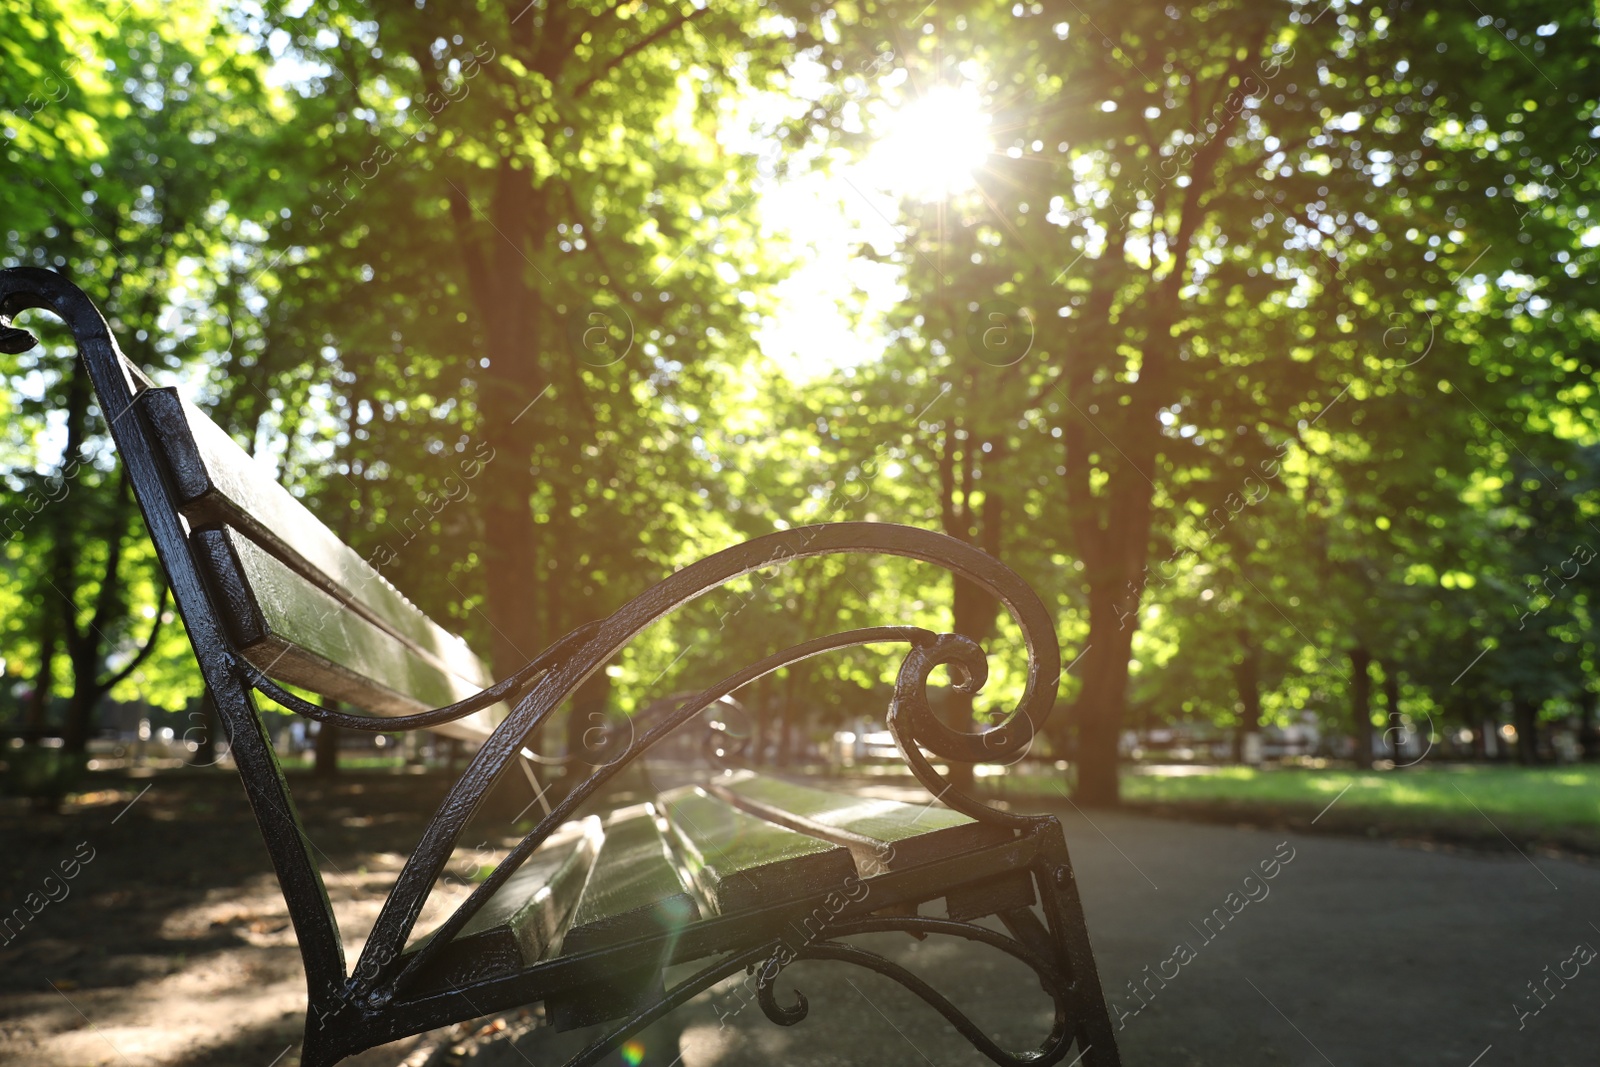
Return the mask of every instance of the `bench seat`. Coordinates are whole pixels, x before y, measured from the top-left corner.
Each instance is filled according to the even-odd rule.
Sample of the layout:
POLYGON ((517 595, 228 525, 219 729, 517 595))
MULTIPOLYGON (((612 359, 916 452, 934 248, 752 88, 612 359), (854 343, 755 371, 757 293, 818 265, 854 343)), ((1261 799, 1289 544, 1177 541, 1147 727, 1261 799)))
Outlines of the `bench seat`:
MULTIPOLYGON (((938 806, 916 805, 820 789, 749 771, 732 771, 662 793, 655 801, 566 824, 491 899, 440 956, 428 978, 437 989, 517 972, 544 961, 652 939, 657 953, 631 972, 633 984, 607 973, 610 996, 588 984, 580 997, 558 996, 551 1014, 562 1029, 620 1018, 660 991, 662 969, 714 952, 718 942, 683 937, 695 924, 788 902, 822 902, 823 914, 802 920, 796 937, 815 937, 846 905, 871 899, 875 879, 958 855, 977 855, 1015 841, 1012 833, 938 806)), ((945 915, 970 920, 1033 904, 1032 893, 990 893, 980 901, 973 894, 974 877, 985 871, 982 859, 950 878, 923 880, 910 900, 898 893, 895 913, 918 914, 918 906, 946 898, 945 915)), ((1025 879, 1001 858, 991 862, 996 879, 1025 879)), ((413 950, 432 938, 418 937, 413 950)))

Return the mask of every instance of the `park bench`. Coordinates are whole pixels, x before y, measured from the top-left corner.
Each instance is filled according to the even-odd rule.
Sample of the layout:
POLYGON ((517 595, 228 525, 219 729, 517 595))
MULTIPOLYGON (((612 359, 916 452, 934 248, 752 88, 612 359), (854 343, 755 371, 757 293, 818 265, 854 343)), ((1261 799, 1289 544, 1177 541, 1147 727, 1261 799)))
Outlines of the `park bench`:
POLYGON ((779 1004, 773 979, 794 960, 831 960, 873 969, 915 992, 995 1063, 1119 1063, 1063 834, 1056 819, 995 810, 953 788, 930 760, 1007 762, 1023 755, 1056 697, 1061 661, 1049 611, 1016 575, 977 549, 935 533, 878 523, 844 523, 785 530, 718 553, 668 577, 611 615, 574 630, 510 676, 497 680, 463 642, 423 614, 196 408, 151 382, 122 355, 94 303, 57 273, 27 267, 0 271, 0 350, 22 352, 37 342, 11 320, 29 307, 49 309, 69 325, 143 512, 279 880, 304 962, 309 994, 302 1064, 320 1067, 394 1039, 538 1002, 557 1027, 601 1027, 573 1064, 595 1064, 640 1029, 717 983, 742 972, 748 997, 774 1022, 792 1026, 807 1015, 804 996, 779 1004), (942 664, 970 692, 986 680, 985 654, 970 639, 906 626, 878 626, 821 637, 771 654, 638 723, 631 742, 566 791, 442 924, 420 933, 416 920, 470 817, 514 762, 525 767, 527 738, 644 627, 727 580, 804 557, 836 552, 887 553, 933 562, 985 588, 1012 612, 1029 650, 1024 696, 1007 722, 975 734, 958 733, 938 720, 928 700, 929 675, 942 664), (906 764, 932 796, 922 805, 860 798, 724 767, 603 818, 582 810, 624 766, 743 686, 787 665, 845 647, 890 642, 908 644, 887 719, 906 764), (320 873, 256 703, 259 695, 326 725, 373 731, 426 729, 465 740, 476 749, 403 866, 355 965, 349 965, 320 873), (846 937, 893 931, 954 936, 1010 955, 1030 968, 1054 1007, 1054 1025, 1036 1050, 1005 1051, 922 978, 846 937), (335 700, 327 707, 296 696, 284 683, 335 700))

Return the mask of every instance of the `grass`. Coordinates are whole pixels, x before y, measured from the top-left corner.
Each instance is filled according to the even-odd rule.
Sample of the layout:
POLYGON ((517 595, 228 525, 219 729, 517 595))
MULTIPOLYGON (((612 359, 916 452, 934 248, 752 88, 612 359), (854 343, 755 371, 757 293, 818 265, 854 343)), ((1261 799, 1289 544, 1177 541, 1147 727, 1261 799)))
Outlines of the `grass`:
MULTIPOLYGON (((1478 827, 1493 834, 1502 830, 1514 836, 1558 835, 1600 839, 1600 765, 1571 765, 1544 768, 1444 764, 1393 771, 1225 767, 1183 768, 1181 773, 1130 770, 1122 775, 1122 799, 1137 806, 1234 812, 1260 811, 1314 818, 1325 809, 1339 825, 1348 826, 1353 818, 1374 819, 1402 827, 1478 827)), ((1065 794, 1065 781, 1055 778, 1009 780, 1003 788, 1006 796, 1065 794)))

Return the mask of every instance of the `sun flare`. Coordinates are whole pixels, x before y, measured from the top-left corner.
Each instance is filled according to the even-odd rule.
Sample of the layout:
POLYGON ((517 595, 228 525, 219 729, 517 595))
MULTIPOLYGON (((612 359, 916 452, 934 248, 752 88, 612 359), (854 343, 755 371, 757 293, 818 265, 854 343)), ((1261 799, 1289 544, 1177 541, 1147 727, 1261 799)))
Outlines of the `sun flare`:
POLYGON ((974 86, 939 85, 917 97, 888 117, 886 132, 873 153, 875 169, 884 187, 893 193, 921 200, 939 199, 972 187, 975 172, 991 154, 990 121, 974 86))

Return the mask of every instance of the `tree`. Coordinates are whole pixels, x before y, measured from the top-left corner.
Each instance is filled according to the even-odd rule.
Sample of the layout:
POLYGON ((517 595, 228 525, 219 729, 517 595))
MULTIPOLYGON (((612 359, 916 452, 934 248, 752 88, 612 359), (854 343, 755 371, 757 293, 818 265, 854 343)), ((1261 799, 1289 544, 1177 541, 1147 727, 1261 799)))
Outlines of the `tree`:
MULTIPOLYGON (((931 235, 913 225, 901 255, 913 292, 959 292, 974 306, 996 297, 1029 314, 1038 332, 1031 398, 1011 416, 1043 415, 1064 447, 1057 485, 1070 515, 1070 552, 1083 562, 1091 648, 1073 718, 1079 732, 1078 796, 1090 804, 1115 801, 1117 741, 1135 632, 1122 621, 1138 614, 1158 514, 1190 472, 1239 470, 1246 457, 1296 441, 1328 410, 1384 386, 1421 398, 1411 356, 1375 345, 1400 314, 1408 320, 1461 290, 1469 267, 1482 279, 1518 261, 1514 246, 1489 249, 1479 231, 1504 229, 1483 207, 1485 186, 1502 187, 1479 144, 1451 140, 1461 99, 1504 100, 1505 68, 1479 58, 1506 50, 1501 30, 1447 8, 1390 12, 1340 3, 1322 12, 1239 4, 1185 9, 1068 8, 1046 14, 1000 5, 927 18, 913 58, 925 82, 975 79, 1006 139, 981 177, 979 193, 941 215, 949 226, 974 230, 981 253, 934 267, 919 251, 931 235), (1399 20, 1428 24, 1441 50, 1419 48, 1399 20)), ((1507 127, 1536 112, 1544 145, 1586 136, 1561 91, 1519 79, 1517 97, 1530 105, 1496 116, 1507 127)), ((1575 28, 1538 41, 1540 58, 1586 83, 1585 34, 1575 28)))
MULTIPOLYGON (((188 343, 207 333, 193 328, 164 331, 159 324, 181 317, 170 301, 186 286, 202 286, 223 253, 213 228, 224 215, 231 182, 248 180, 248 138, 221 149, 212 147, 217 121, 245 123, 262 102, 256 62, 229 53, 227 36, 214 14, 194 5, 166 5, 158 14, 128 6, 117 19, 94 7, 64 3, 7 15, 28 30, 24 38, 7 35, 6 130, 9 180, 6 261, 69 269, 75 280, 98 296, 132 359, 146 367, 174 366, 197 355, 188 343)), ((24 724, 29 734, 43 733, 51 696, 60 685, 56 660, 64 651, 73 674, 64 730, 68 750, 83 751, 101 697, 124 683, 138 683, 146 699, 176 707, 197 680, 192 663, 161 636, 171 618, 165 588, 124 478, 114 472, 108 439, 95 421, 90 384, 69 348, 52 346, 7 359, 11 377, 31 382, 9 428, 11 498, 6 523, 34 609, 28 627, 34 669, 24 724), (63 445, 53 473, 43 477, 35 444, 51 424, 60 428, 63 445)))

